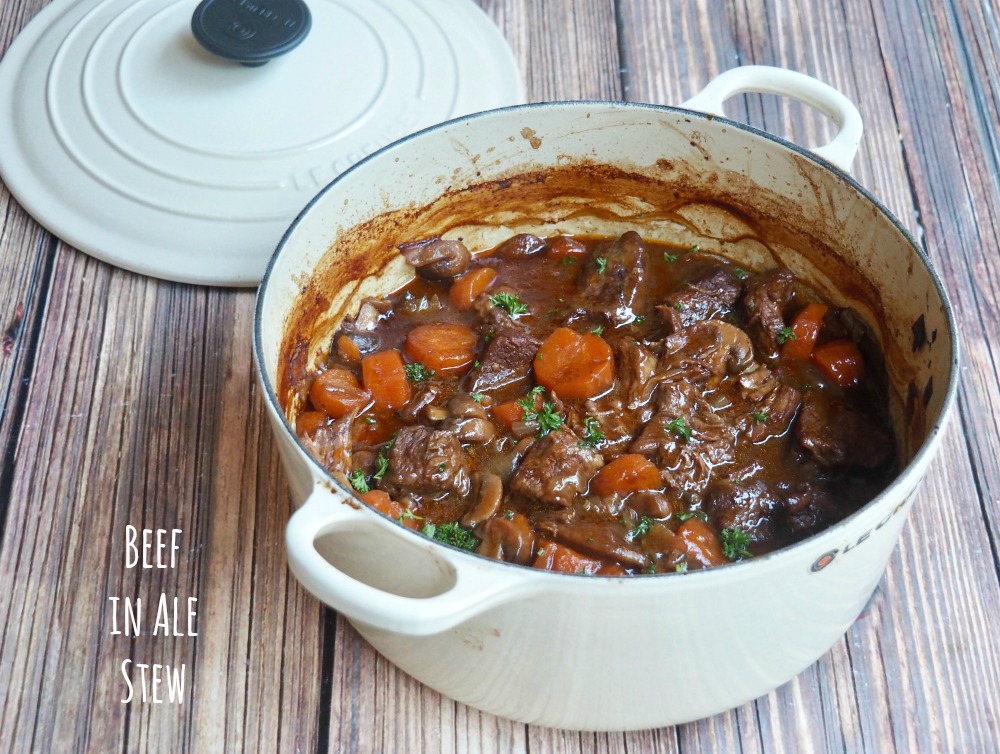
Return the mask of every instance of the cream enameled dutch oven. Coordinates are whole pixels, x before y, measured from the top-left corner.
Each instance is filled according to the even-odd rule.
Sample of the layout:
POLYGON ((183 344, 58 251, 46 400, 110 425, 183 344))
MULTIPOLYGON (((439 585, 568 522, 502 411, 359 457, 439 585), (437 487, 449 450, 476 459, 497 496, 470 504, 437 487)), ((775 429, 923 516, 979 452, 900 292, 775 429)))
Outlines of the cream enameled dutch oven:
POLYGON ((630 730, 675 724, 722 712, 778 687, 823 655, 858 616, 882 575, 910 506, 911 494, 928 466, 956 391, 957 335, 946 296, 924 253, 888 211, 846 174, 861 138, 861 119, 855 107, 837 91, 800 73, 748 66, 725 72, 681 108, 609 102, 551 103, 491 111, 445 123, 401 140, 356 165, 325 188, 290 227, 271 262, 258 296, 254 349, 266 403, 294 497, 301 505, 287 527, 288 558, 295 576, 317 597, 343 614, 378 651, 414 677, 454 699, 508 718, 548 726, 589 730, 630 730), (685 575, 604 578, 557 574, 490 560, 429 540, 366 508, 309 457, 291 429, 297 406, 287 400, 288 370, 321 359, 340 320, 355 313, 361 298, 391 292, 413 274, 394 244, 437 234, 463 238, 472 249, 486 249, 515 232, 616 234, 635 228, 644 236, 726 253, 753 270, 784 264, 838 305, 851 305, 870 323, 882 346, 901 458, 900 474, 888 489, 856 514, 811 539, 764 557, 685 575), (744 90, 774 93, 805 101, 833 118, 840 130, 829 145, 809 151, 721 117, 723 100, 744 90))

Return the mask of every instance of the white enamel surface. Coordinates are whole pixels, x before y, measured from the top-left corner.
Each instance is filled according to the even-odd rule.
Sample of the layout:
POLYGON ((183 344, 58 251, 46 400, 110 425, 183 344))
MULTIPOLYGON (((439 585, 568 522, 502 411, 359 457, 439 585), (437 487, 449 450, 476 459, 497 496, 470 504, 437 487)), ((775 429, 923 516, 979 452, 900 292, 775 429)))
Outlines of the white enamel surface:
POLYGON ((854 103, 834 88, 809 76, 795 71, 767 66, 741 66, 724 72, 711 81, 704 89, 682 105, 686 108, 724 117, 723 103, 730 97, 747 92, 774 94, 793 98, 816 108, 834 120, 838 127, 838 132, 830 143, 810 150, 843 170, 849 171, 860 144, 863 131, 862 118, 854 103))
POLYGON ((358 160, 407 133, 455 116, 523 101, 520 76, 503 36, 471 0, 353 0, 311 0, 312 30, 300 47, 255 69, 214 57, 199 46, 189 30, 196 2, 189 0, 54 0, 23 30, 0 63, 0 172, 12 192, 37 220, 68 242, 102 260, 149 275, 188 282, 255 286, 286 225, 321 187, 358 160))
MULTIPOLYGON (((389 209, 423 205, 438 196, 443 188, 507 175, 510 171, 596 158, 665 180, 693 166, 714 195, 737 201, 748 179, 801 208, 801 216, 824 218, 814 229, 867 276, 886 297, 887 337, 907 346, 902 356, 887 365, 900 412, 909 379, 920 387, 933 377, 925 424, 906 454, 912 460, 893 487, 856 515, 803 544, 746 563, 675 577, 600 579, 537 572, 430 545, 425 553, 445 575, 428 596, 400 601, 372 593, 373 586, 387 592, 397 570, 394 542, 409 551, 418 537, 368 509, 344 504, 345 494, 306 456, 272 402, 268 406, 295 498, 313 497, 289 527, 290 559, 299 578, 323 600, 346 615, 379 651, 413 676, 449 696, 494 713, 537 724, 580 729, 623 730, 674 724, 726 710, 779 686, 821 656, 856 618, 879 580, 908 510, 907 498, 927 466, 943 414, 954 398, 952 326, 934 281, 903 234, 847 181, 772 140, 727 123, 678 110, 600 103, 579 103, 510 109, 448 124, 395 145, 332 184, 294 225, 275 258, 258 298, 258 358, 264 384, 272 399, 281 337, 304 280, 327 251, 340 254, 335 241, 348 229, 389 209), (339 555, 323 533, 350 528, 383 555, 367 563, 365 573, 332 575, 339 555), (913 319, 921 314, 937 337, 924 352, 909 354, 913 319), (466 585, 482 578, 483 593, 473 600, 466 585), (825 554, 833 554, 827 567, 812 570, 825 554)), ((744 231, 694 203, 687 215, 705 236, 703 248, 718 248, 760 268, 756 247, 732 239, 744 231)), ((855 304, 807 263, 784 249, 782 260, 838 302, 855 304)), ((643 225, 643 215, 625 209, 622 229, 636 227, 649 237, 687 238, 670 223, 643 225)), ((577 216, 539 229, 608 227, 577 216)))

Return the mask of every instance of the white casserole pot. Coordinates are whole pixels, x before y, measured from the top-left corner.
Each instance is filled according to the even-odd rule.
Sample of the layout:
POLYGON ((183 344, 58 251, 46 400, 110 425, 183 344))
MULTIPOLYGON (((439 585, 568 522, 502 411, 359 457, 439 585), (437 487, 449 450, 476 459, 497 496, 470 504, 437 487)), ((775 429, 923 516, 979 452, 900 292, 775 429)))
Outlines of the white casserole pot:
POLYGON ((287 528, 290 567, 307 589, 346 617, 376 649, 406 672, 449 697, 502 716, 540 725, 586 730, 631 730, 681 723, 730 709, 778 687, 822 656, 858 616, 883 573, 918 483, 935 449, 956 389, 957 340, 948 300, 924 253, 888 211, 846 174, 861 136, 861 119, 853 105, 833 89, 799 73, 752 66, 728 71, 682 108, 607 102, 552 103, 485 112, 436 126, 382 149, 335 180, 300 215, 279 245, 258 294, 254 353, 271 420, 298 509, 287 528), (721 252, 756 271, 784 264, 837 305, 851 305, 870 323, 885 356, 902 471, 886 490, 854 515, 806 541, 759 558, 683 575, 602 578, 553 573, 486 559, 422 537, 361 504, 305 452, 293 429, 296 402, 288 397, 288 372, 324 358, 338 321, 355 313, 362 297, 394 291, 413 274, 393 246, 432 235, 461 236, 472 249, 486 249, 517 231, 620 234, 629 228, 649 237, 721 252), (726 97, 747 90, 784 94, 816 106, 836 121, 840 131, 830 144, 811 152, 719 116, 726 97))

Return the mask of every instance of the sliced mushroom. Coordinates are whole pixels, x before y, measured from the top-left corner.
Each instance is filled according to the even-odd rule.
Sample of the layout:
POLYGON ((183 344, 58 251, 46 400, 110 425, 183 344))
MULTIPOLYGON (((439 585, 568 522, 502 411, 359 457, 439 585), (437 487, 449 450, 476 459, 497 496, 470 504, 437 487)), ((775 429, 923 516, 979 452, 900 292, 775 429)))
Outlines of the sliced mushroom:
POLYGON ((476 493, 476 501, 466 512, 460 520, 462 526, 472 529, 496 515, 500 508, 503 498, 503 485, 499 475, 489 472, 477 472, 473 478, 474 489, 476 493))
POLYGON ((482 539, 476 550, 478 554, 515 563, 526 564, 531 560, 534 550, 535 536, 526 517, 519 513, 513 513, 511 517, 497 516, 488 520, 477 528, 476 534, 482 539))
POLYGON ((467 270, 471 261, 471 255, 463 243, 457 240, 447 240, 435 237, 433 238, 398 245, 399 250, 410 264, 415 267, 421 276, 434 280, 444 280, 451 279, 467 270))

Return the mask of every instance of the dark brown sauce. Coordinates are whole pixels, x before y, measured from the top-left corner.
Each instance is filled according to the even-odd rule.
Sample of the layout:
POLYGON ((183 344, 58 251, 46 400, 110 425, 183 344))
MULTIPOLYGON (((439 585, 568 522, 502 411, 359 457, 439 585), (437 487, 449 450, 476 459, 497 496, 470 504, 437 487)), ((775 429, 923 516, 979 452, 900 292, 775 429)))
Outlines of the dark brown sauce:
MULTIPOLYGON (((530 541, 511 556, 511 546, 499 548, 490 529, 480 524, 462 541, 482 553, 550 569, 554 546, 579 555, 579 570, 600 574, 671 572, 720 564, 719 550, 730 560, 758 555, 810 536, 855 511, 886 486, 895 467, 892 448, 873 468, 860 466, 857 458, 841 464, 808 449, 811 441, 832 442, 829 437, 811 438, 800 425, 806 404, 854 421, 844 432, 879 433, 890 447, 892 434, 885 415, 885 379, 874 363, 862 384, 845 390, 812 361, 787 360, 754 344, 752 368, 767 371, 774 384, 799 396, 787 427, 759 442, 750 441, 754 424, 770 421, 740 385, 741 372, 734 370, 712 384, 681 376, 674 381, 690 383, 698 400, 708 402, 723 425, 723 463, 711 462, 707 478, 661 467, 664 483, 645 489, 667 499, 667 515, 648 515, 648 503, 635 504, 637 492, 597 496, 585 485, 567 507, 510 489, 518 468, 502 474, 505 498, 492 518, 525 519, 531 527, 530 541), (592 523, 608 533, 584 537, 592 523)), ((471 267, 491 267, 497 274, 490 290, 512 289, 529 311, 515 322, 541 342, 558 327, 596 334, 612 347, 618 369, 621 348, 632 343, 664 364, 672 333, 657 305, 720 270, 740 286, 753 275, 723 257, 646 241, 642 281, 627 323, 612 324, 586 294, 582 280, 593 273, 593 260, 603 239, 577 238, 587 246, 587 256, 555 258, 547 253, 512 261, 491 253, 476 256, 471 267)), ((421 423, 434 430, 449 426, 445 419, 403 418, 400 411, 366 406, 351 426, 352 469, 330 469, 351 477, 357 487, 386 488, 405 512, 403 519, 424 526, 454 525, 478 502, 475 483, 468 494, 403 488, 374 477, 376 453, 385 455, 399 430, 421 423)), ((405 350, 406 337, 418 324, 458 322, 478 333, 476 368, 496 332, 479 311, 458 311, 449 302, 450 281, 415 280, 389 296, 370 343, 362 344, 362 351, 405 350)), ((498 388, 472 396, 486 408, 498 432, 489 443, 462 443, 469 474, 501 469, 520 439, 491 415, 496 406, 527 398, 522 384, 498 388)), ((620 439, 613 451, 603 442, 595 447, 606 465, 619 455, 640 455, 634 444, 652 422, 665 422, 661 384, 639 410, 620 410, 608 425, 609 435, 620 439)), ((595 414, 594 407, 619 405, 625 388, 619 375, 613 387, 592 399, 557 400, 550 390, 540 401, 555 400, 556 412, 582 443, 586 439, 580 421, 595 414)), ((468 374, 430 377, 439 391, 431 405, 444 410, 453 396, 470 394, 468 374)), ((643 451, 651 460, 700 458, 679 433, 658 451, 643 451)), ((798 280, 782 309, 786 323, 806 304, 819 300, 813 291, 798 280)), ((299 426, 308 444, 321 442, 314 426, 333 427, 335 418, 316 417, 317 406, 305 405, 312 424, 299 426)), ((740 301, 716 319, 744 329, 747 316, 742 289, 740 301)), ((333 348, 324 369, 345 368, 362 380, 359 365, 333 348)), ((296 374, 289 372, 290 389, 306 391, 314 375, 302 374, 300 363, 296 374)), ((698 448, 700 428, 689 442, 698 448)), ((820 341, 845 334, 821 334, 820 341)))

